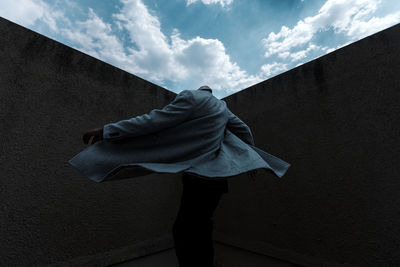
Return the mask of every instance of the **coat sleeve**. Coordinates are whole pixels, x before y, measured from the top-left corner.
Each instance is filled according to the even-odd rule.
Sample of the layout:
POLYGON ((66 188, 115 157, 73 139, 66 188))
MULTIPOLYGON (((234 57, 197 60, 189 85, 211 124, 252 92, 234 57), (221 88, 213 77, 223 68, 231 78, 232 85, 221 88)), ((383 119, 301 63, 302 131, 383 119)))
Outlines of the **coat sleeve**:
POLYGON ((255 146, 253 145, 255 145, 253 137, 250 128, 241 120, 228 109, 228 119, 227 128, 233 133, 241 139, 248 144, 255 146))
POLYGON ((103 126, 103 138, 106 140, 116 140, 128 137, 132 137, 154 133, 166 128, 175 126, 186 120, 189 116, 194 106, 194 99, 192 94, 189 90, 185 90, 180 92, 173 101, 162 109, 153 109, 150 113, 138 116, 125 120, 114 123, 110 123, 103 126))

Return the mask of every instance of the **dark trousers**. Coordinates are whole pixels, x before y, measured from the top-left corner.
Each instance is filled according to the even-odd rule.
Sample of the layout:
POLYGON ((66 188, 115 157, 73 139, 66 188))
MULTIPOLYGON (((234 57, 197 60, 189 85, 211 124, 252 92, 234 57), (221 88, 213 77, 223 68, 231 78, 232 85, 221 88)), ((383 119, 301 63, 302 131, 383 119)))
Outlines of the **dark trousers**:
POLYGON ((212 267, 214 259, 214 251, 212 234, 213 230, 213 214, 222 195, 228 192, 228 185, 227 180, 207 180, 184 172, 182 176, 183 189, 180 206, 173 228, 173 235, 176 254, 180 267, 212 267))

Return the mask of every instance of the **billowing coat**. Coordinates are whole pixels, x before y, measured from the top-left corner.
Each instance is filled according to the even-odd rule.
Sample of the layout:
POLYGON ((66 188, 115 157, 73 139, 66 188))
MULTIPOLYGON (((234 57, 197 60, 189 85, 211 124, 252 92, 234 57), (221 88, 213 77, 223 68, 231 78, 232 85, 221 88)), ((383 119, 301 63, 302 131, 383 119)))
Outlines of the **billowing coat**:
POLYGON ((161 109, 154 109, 150 113, 117 122, 104 125, 103 130, 103 139, 88 147, 69 160, 70 164, 93 181, 100 182, 135 177, 155 172, 160 173, 170 173, 187 172, 206 179, 219 179, 237 175, 252 170, 261 168, 273 171, 275 175, 281 178, 290 166, 290 164, 254 146, 254 141, 250 128, 229 110, 225 102, 216 98, 209 87, 202 87, 197 90, 185 90, 179 93, 173 101, 161 109))

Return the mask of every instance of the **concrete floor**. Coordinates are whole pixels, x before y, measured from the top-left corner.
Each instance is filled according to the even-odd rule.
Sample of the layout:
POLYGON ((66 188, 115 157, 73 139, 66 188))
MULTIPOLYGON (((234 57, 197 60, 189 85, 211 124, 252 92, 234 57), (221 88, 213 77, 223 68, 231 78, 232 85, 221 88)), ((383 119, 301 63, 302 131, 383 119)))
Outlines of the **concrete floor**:
MULTIPOLYGON (((297 267, 301 266, 270 257, 246 251, 235 247, 224 245, 219 243, 215 243, 215 259, 219 262, 221 267, 270 267, 297 267)), ((174 249, 169 249, 159 253, 139 258, 126 262, 114 265, 111 267, 179 267, 176 257, 174 249)))
POLYGON ((154 254, 134 259, 134 260, 118 264, 112 265, 112 267, 179 267, 178 262, 176 258, 175 251, 174 249, 170 249, 154 254))

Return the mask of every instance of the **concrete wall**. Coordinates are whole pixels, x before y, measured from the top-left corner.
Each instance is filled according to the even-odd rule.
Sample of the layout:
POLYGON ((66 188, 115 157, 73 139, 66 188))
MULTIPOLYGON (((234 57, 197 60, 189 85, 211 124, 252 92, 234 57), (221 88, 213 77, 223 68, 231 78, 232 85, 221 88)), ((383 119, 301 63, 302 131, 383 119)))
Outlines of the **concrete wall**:
POLYGON ((105 124, 145 113, 154 108, 161 108, 173 100, 175 94, 160 87, 4 19, 0 18, 0 134, 1 138, 0 147, 0 266, 34 266, 62 262, 68 265, 103 266, 173 247, 171 231, 179 204, 181 181, 176 177, 169 175, 152 175, 130 180, 117 181, 110 183, 95 183, 82 175, 69 165, 67 161, 83 149, 82 134, 87 130, 100 127, 105 124))
POLYGON ((293 164, 281 180, 269 172, 260 173, 256 181, 251 183, 245 175, 230 179, 230 193, 223 198, 216 212, 216 240, 222 242, 310 266, 400 266, 400 200, 399 196, 400 182, 400 72, 400 24, 390 28, 263 82, 257 84, 224 99, 232 111, 248 123, 254 133, 256 146, 293 164))

